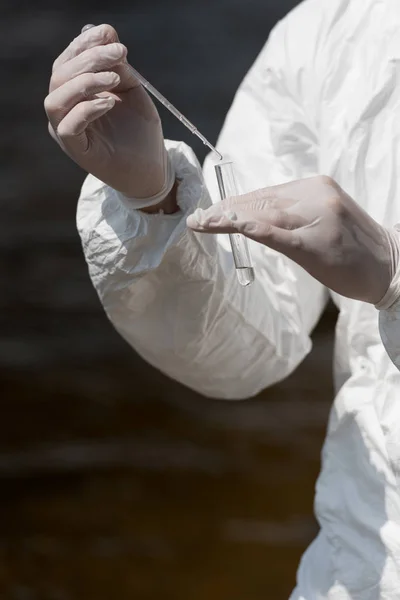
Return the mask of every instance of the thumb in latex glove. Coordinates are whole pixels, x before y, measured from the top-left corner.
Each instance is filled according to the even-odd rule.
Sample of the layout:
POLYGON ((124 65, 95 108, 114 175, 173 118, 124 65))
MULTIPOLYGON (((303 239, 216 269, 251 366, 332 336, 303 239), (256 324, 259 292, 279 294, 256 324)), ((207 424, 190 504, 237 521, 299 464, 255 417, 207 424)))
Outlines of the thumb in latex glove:
POLYGON ((196 231, 208 233, 240 233, 285 255, 297 263, 323 284, 343 296, 375 304, 379 303, 388 291, 399 264, 400 242, 398 232, 384 228, 376 222, 329 177, 320 176, 260 190, 217 203, 205 211, 198 209, 187 220, 188 226, 196 231))

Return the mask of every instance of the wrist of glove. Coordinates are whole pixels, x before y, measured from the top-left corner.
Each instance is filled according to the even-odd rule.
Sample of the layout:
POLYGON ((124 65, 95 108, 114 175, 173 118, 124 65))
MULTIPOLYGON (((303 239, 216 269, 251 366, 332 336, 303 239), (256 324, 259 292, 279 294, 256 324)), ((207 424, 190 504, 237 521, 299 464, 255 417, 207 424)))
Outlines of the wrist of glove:
POLYGON ((117 192, 120 199, 124 204, 134 209, 142 209, 151 207, 161 203, 166 198, 173 188, 176 178, 175 170, 168 152, 165 149, 164 154, 164 162, 163 166, 164 172, 164 183, 161 189, 155 194, 151 196, 139 198, 140 197, 129 197, 119 192, 117 192))
POLYGON ((388 240, 388 244, 390 252, 390 276, 391 282, 387 291, 379 303, 375 305, 378 310, 388 310, 393 308, 400 303, 400 224, 393 229, 387 230, 388 240))

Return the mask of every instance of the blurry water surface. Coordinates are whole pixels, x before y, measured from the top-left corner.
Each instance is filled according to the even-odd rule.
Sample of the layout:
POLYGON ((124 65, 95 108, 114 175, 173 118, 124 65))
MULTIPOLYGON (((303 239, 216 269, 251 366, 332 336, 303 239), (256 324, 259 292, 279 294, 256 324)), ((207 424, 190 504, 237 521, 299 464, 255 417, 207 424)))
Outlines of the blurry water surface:
MULTIPOLYGON (((2 87, 0 119, 2 152, 1 171, 0 268, 3 286, 0 296, 0 387, 2 414, 0 422, 0 597, 9 600, 127 599, 148 600, 285 600, 292 589, 299 556, 317 531, 312 515, 313 493, 332 392, 331 375, 332 331, 336 315, 331 308, 314 335, 314 351, 293 377, 246 403, 230 403, 206 400, 162 376, 138 358, 115 333, 105 317, 90 284, 74 224, 76 199, 84 175, 55 146, 48 136, 42 107, 52 61, 86 22, 109 22, 117 27, 122 41, 129 47, 131 61, 214 142, 237 85, 256 56, 274 23, 296 4, 295 0, 143 1, 107 3, 103 1, 37 2, 3 0, 0 24, 1 61, 5 79, 2 87)), ((166 136, 190 142, 203 159, 204 147, 162 110, 166 136)))

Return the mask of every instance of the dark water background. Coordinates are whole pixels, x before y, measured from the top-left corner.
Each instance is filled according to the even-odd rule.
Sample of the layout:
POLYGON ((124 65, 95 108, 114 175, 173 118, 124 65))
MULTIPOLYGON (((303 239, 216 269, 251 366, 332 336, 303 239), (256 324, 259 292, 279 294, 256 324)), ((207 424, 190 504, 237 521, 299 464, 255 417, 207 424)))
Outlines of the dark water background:
MULTIPOLYGON (((234 403, 206 400, 166 378, 141 361, 115 333, 105 317, 89 281, 74 224, 76 200, 83 175, 50 140, 42 107, 52 61, 87 22, 110 22, 118 29, 122 41, 129 47, 131 62, 171 99, 211 140, 215 140, 236 88, 262 46, 275 22, 297 3, 293 0, 160 0, 35 2, 3 0, 0 9, 0 35, 2 84, 0 120, 1 143, 0 296, 0 598, 14 600, 126 600, 284 600, 292 590, 298 558, 317 530, 312 515, 313 491, 332 393, 331 374, 332 332, 336 314, 330 309, 314 335, 314 351, 294 376, 248 402, 234 403)), ((166 136, 189 141, 203 159, 205 150, 176 122, 162 111, 166 136)))

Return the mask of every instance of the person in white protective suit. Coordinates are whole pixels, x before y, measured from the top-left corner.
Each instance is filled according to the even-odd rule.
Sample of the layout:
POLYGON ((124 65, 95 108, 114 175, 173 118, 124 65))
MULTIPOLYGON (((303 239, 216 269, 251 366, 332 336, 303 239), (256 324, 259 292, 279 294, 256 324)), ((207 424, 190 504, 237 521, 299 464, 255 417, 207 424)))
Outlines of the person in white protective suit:
POLYGON ((311 349, 310 335, 331 296, 340 312, 336 331, 335 364, 336 393, 323 452, 322 470, 317 484, 315 508, 321 531, 302 558, 291 600, 400 600, 400 371, 400 299, 399 234, 394 226, 400 219, 400 0, 306 0, 279 22, 237 92, 216 147, 234 161, 243 196, 219 204, 212 160, 208 158, 202 171, 192 151, 184 143, 164 141, 156 108, 127 66, 127 52, 111 26, 90 27, 77 37, 55 62, 46 106, 51 134, 69 156, 90 173, 83 186, 78 207, 77 222, 92 281, 113 325, 141 356, 164 373, 208 397, 244 400, 291 374, 311 349), (248 235, 257 280, 247 289, 238 285, 227 236, 203 234, 235 232, 248 235))

